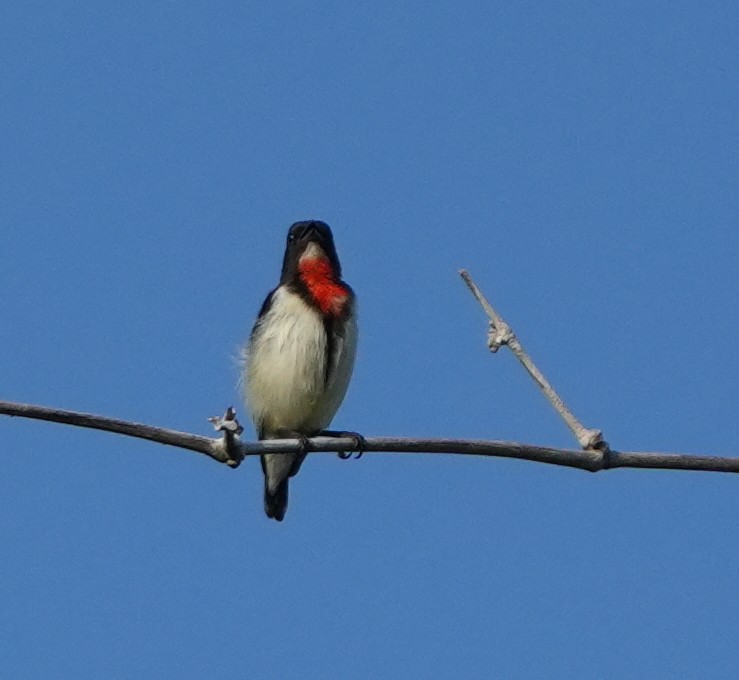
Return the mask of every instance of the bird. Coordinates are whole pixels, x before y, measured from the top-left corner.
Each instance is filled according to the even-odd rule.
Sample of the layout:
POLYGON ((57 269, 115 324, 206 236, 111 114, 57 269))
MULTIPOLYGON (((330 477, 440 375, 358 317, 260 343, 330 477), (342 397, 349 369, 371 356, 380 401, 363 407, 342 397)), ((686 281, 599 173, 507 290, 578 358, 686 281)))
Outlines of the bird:
POLYGON ((297 474, 306 456, 307 438, 318 435, 354 437, 359 456, 363 450, 364 439, 356 433, 326 430, 344 399, 354 367, 358 337, 356 297, 353 290, 342 278, 342 271, 330 227, 321 220, 295 222, 288 231, 279 285, 268 294, 259 312, 245 349, 243 384, 245 401, 260 440, 290 438, 301 440, 302 449, 294 454, 261 454, 261 465, 264 476, 264 507, 267 517, 282 522, 287 508, 289 479, 297 474))

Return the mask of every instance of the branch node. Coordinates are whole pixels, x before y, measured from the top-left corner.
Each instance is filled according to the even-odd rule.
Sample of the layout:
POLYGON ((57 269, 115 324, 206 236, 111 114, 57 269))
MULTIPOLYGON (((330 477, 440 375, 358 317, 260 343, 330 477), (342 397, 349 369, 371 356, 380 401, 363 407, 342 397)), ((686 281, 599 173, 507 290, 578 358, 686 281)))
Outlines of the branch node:
POLYGON ((510 327, 507 323, 497 324, 491 320, 489 324, 487 343, 488 348, 492 353, 496 353, 501 347, 510 343, 515 337, 510 327))
POLYGON ((226 456, 225 463, 230 467, 235 468, 239 466, 244 457, 239 445, 243 428, 236 417, 236 410, 230 405, 222 416, 216 416, 208 418, 208 421, 212 423, 215 430, 223 432, 222 446, 226 456))
POLYGON ((603 439, 602 430, 583 428, 578 435, 578 442, 583 449, 587 451, 596 451, 603 450, 604 446, 607 447, 607 443, 603 439))

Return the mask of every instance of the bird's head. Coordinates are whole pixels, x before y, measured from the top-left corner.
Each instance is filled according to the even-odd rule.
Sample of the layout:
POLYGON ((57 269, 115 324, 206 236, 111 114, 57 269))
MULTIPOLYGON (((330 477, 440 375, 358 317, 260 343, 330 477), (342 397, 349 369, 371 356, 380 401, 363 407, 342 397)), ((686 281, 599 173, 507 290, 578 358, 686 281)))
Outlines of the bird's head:
POLYGON ((331 272, 338 280, 341 276, 341 269, 331 230, 327 224, 321 221, 312 220, 297 222, 291 226, 288 233, 282 272, 281 283, 287 283, 298 277, 302 266, 314 261, 327 263, 330 267, 331 272))

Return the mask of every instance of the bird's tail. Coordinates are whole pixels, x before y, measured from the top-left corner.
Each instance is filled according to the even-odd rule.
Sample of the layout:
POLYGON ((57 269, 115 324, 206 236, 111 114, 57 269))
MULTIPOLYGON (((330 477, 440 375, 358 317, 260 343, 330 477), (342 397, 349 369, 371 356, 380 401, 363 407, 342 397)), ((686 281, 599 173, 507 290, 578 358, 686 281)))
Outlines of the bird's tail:
POLYGON ((288 503, 288 478, 279 483, 274 491, 270 490, 269 485, 265 475, 264 504, 265 511, 267 516, 278 521, 282 521, 286 512, 288 503))

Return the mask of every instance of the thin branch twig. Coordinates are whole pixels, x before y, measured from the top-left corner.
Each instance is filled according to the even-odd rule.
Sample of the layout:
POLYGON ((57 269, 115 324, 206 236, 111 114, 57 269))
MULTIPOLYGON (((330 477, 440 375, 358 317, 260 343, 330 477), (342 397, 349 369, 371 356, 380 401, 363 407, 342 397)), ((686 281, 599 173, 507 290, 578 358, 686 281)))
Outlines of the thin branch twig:
POLYGON ((589 451, 599 451, 607 457, 609 446, 603 439, 601 430, 585 428, 566 405, 524 349, 512 329, 490 304, 472 279, 468 271, 463 269, 458 272, 490 319, 490 329, 488 337, 488 346, 491 352, 495 353, 502 346, 508 346, 536 383, 573 433, 578 442, 583 449, 589 451))
POLYGON ((198 435, 92 414, 28 404, 0 401, 0 414, 48 421, 111 432, 148 440, 205 454, 220 462, 226 463, 228 458, 221 449, 221 441, 198 435))
MULTIPOLYGON (((665 453, 611 451, 607 457, 599 451, 562 449, 491 440, 423 439, 388 437, 372 437, 366 439, 365 452, 444 454, 469 455, 511 458, 581 469, 593 472, 614 468, 645 468, 739 473, 739 458, 665 453)), ((231 410, 231 417, 213 419, 216 429, 222 429, 217 421, 226 420, 235 424, 228 427, 232 451, 228 452, 223 440, 91 414, 32 405, 0 401, 0 415, 24 417, 107 431, 199 452, 219 462, 236 467, 243 457, 271 453, 291 453, 300 450, 301 443, 297 440, 274 440, 254 442, 241 442, 238 436, 239 425, 231 410)), ((354 438, 315 437, 308 440, 310 452, 350 452, 357 445, 354 438)))

